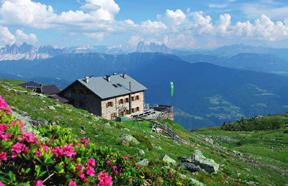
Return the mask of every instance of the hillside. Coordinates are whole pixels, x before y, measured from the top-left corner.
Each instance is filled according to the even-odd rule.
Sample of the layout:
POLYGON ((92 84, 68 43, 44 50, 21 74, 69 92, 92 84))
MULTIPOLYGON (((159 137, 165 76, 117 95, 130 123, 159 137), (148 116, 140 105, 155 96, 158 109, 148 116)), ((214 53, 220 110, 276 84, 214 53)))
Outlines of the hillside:
POLYGON ((148 170, 152 171, 152 173, 160 176, 162 171, 167 167, 162 160, 165 154, 175 160, 177 165, 170 164, 170 169, 175 170, 183 176, 195 179, 193 183, 197 180, 207 185, 283 185, 288 184, 287 176, 288 164, 287 156, 288 148, 288 142, 287 129, 282 128, 275 130, 245 132, 237 131, 225 131, 218 128, 204 129, 193 132, 189 132, 185 130, 177 124, 169 121, 158 121, 166 124, 174 130, 181 140, 177 142, 168 137, 163 134, 152 132, 150 121, 140 121, 118 122, 107 121, 92 115, 83 110, 77 109, 69 105, 59 103, 45 96, 33 93, 18 87, 19 81, 0 81, 0 95, 4 97, 11 106, 15 114, 20 118, 24 119, 28 125, 32 125, 36 130, 40 125, 40 128, 46 125, 51 124, 69 128, 75 136, 88 138, 99 147, 103 146, 115 148, 123 154, 127 154, 137 162, 146 159, 149 161, 148 170), (196 150, 200 150, 205 156, 214 160, 220 167, 216 174, 212 174, 202 171, 195 173, 185 170, 179 168, 180 161, 179 157, 191 156, 196 150), (138 140, 139 144, 124 144, 118 141, 121 134, 131 135, 138 140), (80 133, 80 126, 84 126, 85 134, 80 133))
POLYGON ((92 53, 90 54, 74 54, 60 55, 51 59, 35 61, 4 61, 0 63, 0 72, 1 78, 29 80, 34 80, 45 83, 52 83, 64 87, 76 79, 89 75, 100 76, 114 72, 127 73, 137 80, 145 85, 148 89, 145 99, 147 103, 166 104, 173 104, 176 108, 176 121, 182 124, 186 129, 220 125, 225 121, 231 121, 239 119, 244 116, 251 116, 263 114, 283 113, 287 111, 288 100, 286 95, 288 91, 288 78, 271 74, 226 68, 206 63, 190 63, 183 61, 176 56, 163 54, 151 53, 137 53, 118 55, 112 55, 92 53), (174 81, 175 85, 175 95, 172 100, 170 96, 170 81, 174 81))

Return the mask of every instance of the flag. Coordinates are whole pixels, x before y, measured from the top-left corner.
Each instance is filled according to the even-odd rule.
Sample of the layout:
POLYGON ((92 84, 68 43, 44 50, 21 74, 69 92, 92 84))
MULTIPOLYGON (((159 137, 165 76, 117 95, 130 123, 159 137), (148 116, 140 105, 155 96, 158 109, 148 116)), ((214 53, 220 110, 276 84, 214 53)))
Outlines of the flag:
POLYGON ((170 83, 170 90, 171 92, 170 93, 172 98, 174 95, 174 82, 172 80, 170 83))

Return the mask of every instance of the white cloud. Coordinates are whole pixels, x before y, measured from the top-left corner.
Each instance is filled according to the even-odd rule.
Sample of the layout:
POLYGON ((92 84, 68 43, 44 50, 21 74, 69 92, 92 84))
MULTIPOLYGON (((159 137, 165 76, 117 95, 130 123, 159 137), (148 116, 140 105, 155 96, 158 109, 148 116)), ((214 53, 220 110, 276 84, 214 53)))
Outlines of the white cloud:
POLYGON ((11 33, 7 27, 0 26, 0 45, 5 45, 14 43, 16 40, 15 36, 11 33))
POLYGON ((229 14, 223 14, 221 15, 220 16, 220 22, 218 26, 218 28, 221 34, 225 34, 227 33, 231 23, 231 15, 229 14))
POLYGON ((174 11, 169 9, 167 9, 166 12, 166 16, 170 19, 176 24, 178 25, 182 23, 186 18, 186 16, 184 12, 182 10, 178 9, 174 11))
POLYGON ((1 5, 0 11, 0 15, 3 22, 7 24, 12 24, 29 25, 35 27, 44 28, 42 27, 47 27, 50 19, 54 17, 53 8, 50 6, 29 0, 4 0, 1 5))
POLYGON ((164 23, 159 21, 154 21, 148 20, 144 22, 141 25, 142 29, 143 29, 147 32, 155 33, 156 32, 163 31, 167 29, 167 27, 164 23))
POLYGON ((192 27, 197 30, 198 33, 203 34, 210 33, 212 32, 214 27, 211 21, 212 21, 212 18, 210 16, 206 16, 203 11, 199 11, 195 12, 192 12, 191 14, 193 18, 192 23, 192 27))
POLYGON ((87 11, 88 12, 97 19, 104 20, 113 20, 115 15, 120 11, 120 8, 118 4, 113 0, 86 0, 86 3, 80 8, 87 11))
POLYGON ((16 30, 15 34, 11 33, 8 27, 0 26, 0 45, 6 45, 15 44, 13 43, 21 44, 25 42, 25 43, 34 44, 37 42, 38 42, 37 36, 36 35, 32 33, 28 34, 23 31, 19 29, 16 30))
POLYGON ((19 29, 17 29, 15 35, 17 42, 18 43, 25 43, 23 42, 27 43, 34 44, 38 42, 38 39, 36 35, 32 33, 28 34, 27 34, 21 30, 19 29))

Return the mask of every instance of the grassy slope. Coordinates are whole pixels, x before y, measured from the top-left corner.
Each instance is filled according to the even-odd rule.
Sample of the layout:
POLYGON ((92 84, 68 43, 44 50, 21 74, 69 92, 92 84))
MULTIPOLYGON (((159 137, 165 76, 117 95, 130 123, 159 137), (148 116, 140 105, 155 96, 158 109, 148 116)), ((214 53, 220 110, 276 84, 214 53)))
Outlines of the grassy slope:
POLYGON ((288 134, 282 130, 259 132, 229 132, 218 129, 206 129, 195 132, 190 132, 186 131, 179 125, 170 122, 170 126, 177 132, 179 136, 190 142, 189 144, 179 144, 175 143, 170 139, 163 136, 151 132, 151 125, 149 121, 136 122, 132 121, 118 123, 104 120, 94 116, 83 110, 75 108, 69 105, 59 103, 52 99, 46 97, 36 95, 17 86, 18 81, 0 81, 0 93, 15 110, 24 111, 28 113, 33 119, 42 120, 53 121, 60 125, 71 128, 74 133, 80 135, 80 125, 85 126, 86 134, 82 135, 88 137, 97 144, 102 145, 106 145, 117 148, 123 152, 135 157, 139 159, 146 158, 151 161, 151 169, 160 169, 158 164, 165 153, 176 160, 180 156, 186 156, 191 155, 196 148, 202 150, 206 156, 212 158, 221 165, 221 169, 217 175, 211 175, 203 173, 194 174, 184 171, 182 173, 195 178, 209 185, 245 185, 248 181, 253 181, 262 185, 281 185, 288 184, 287 174, 288 166, 288 134), (124 146, 120 144, 117 139, 121 133, 128 133, 133 135, 141 141, 140 145, 134 146, 124 146), (214 145, 203 140, 208 137, 214 138, 214 145), (145 157, 138 156, 139 149, 145 150, 145 157), (243 156, 237 156, 233 150, 241 152, 243 156), (47 108, 52 105, 56 110, 47 108))

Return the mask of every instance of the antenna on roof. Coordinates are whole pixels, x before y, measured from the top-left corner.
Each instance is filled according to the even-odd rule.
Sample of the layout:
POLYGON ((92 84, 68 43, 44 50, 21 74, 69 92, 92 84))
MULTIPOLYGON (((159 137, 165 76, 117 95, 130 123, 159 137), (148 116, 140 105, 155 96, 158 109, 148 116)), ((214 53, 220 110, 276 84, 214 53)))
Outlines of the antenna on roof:
POLYGON ((132 84, 130 80, 129 82, 129 89, 131 92, 132 88, 132 84))
POLYGON ((121 77, 125 79, 126 78, 126 74, 124 73, 120 75, 122 76, 121 77))
POLYGON ((111 80, 111 79, 110 75, 106 75, 105 78, 109 83, 111 80))

